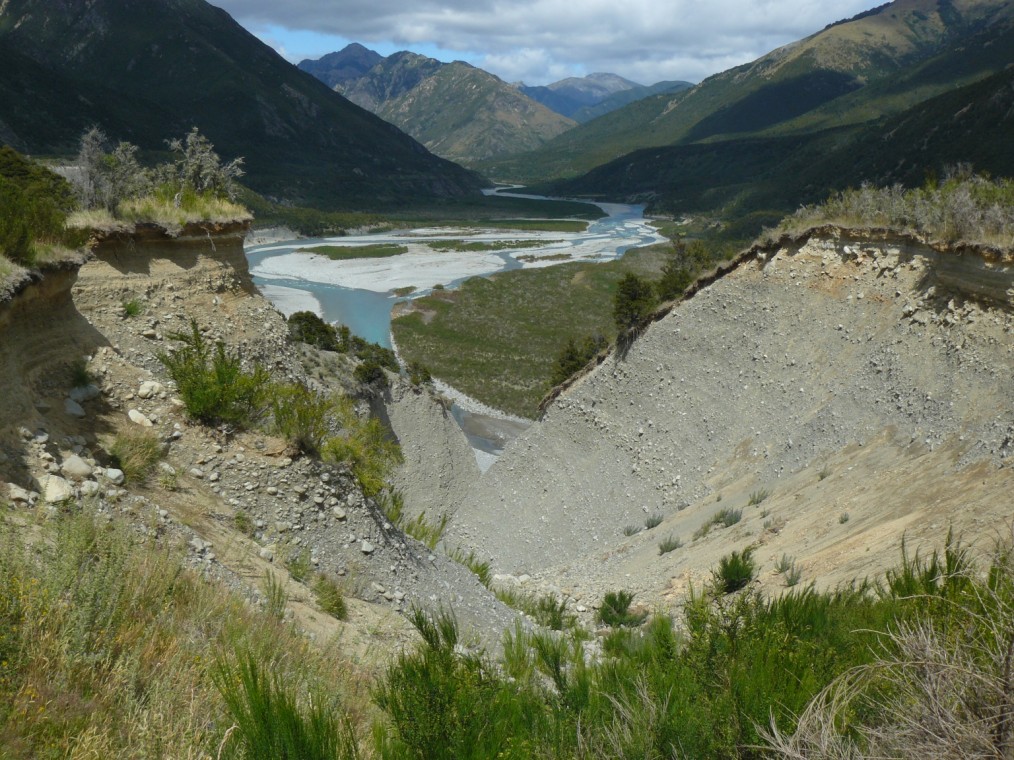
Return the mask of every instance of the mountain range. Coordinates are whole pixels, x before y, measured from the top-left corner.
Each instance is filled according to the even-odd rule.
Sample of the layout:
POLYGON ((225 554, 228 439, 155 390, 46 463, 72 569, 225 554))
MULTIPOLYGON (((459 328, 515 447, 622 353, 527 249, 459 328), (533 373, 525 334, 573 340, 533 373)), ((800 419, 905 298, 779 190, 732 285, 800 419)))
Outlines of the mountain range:
MULTIPOLYGON (((999 76, 1014 60, 1014 2, 990 0, 899 0, 839 23, 742 66, 718 74, 689 89, 645 98, 570 130, 537 151, 480 165, 489 176, 516 181, 558 180, 538 186, 553 193, 638 198, 666 211, 721 210, 727 217, 767 208, 781 213, 832 188, 868 179, 886 181, 939 169, 940 162, 977 154, 985 171, 1010 172, 1010 158, 1006 140, 985 144, 966 128, 973 113, 996 111, 987 98, 1006 99, 1002 83, 995 91, 975 85, 990 77, 999 76), (895 124, 916 125, 934 135, 944 149, 937 154, 920 149, 921 142, 900 144, 893 140, 895 124), (967 113, 937 114, 934 98, 960 103, 967 113), (886 153, 883 140, 891 141, 898 154, 886 153), (925 121, 931 112, 941 121, 925 121)), ((1009 123, 1001 110, 999 125, 1009 123)))
POLYGON ((97 124, 114 140, 127 140, 154 154, 165 149, 164 140, 184 135, 193 125, 199 127, 225 158, 243 156, 247 173, 244 181, 255 190, 278 199, 337 207, 380 208, 418 200, 477 196, 483 181, 476 175, 434 155, 392 125, 352 103, 284 60, 222 11, 201 0, 162 0, 148 4, 121 0, 7 0, 0 5, 0 138, 17 149, 37 154, 73 155, 80 133, 97 124))
POLYGON ((534 150, 578 124, 657 92, 675 92, 691 86, 688 82, 661 82, 648 88, 613 74, 597 73, 582 77, 571 77, 546 86, 510 85, 492 74, 461 61, 446 63, 405 50, 385 57, 355 42, 342 50, 300 62, 298 66, 356 103, 398 126, 438 155, 468 165, 479 161, 534 150))

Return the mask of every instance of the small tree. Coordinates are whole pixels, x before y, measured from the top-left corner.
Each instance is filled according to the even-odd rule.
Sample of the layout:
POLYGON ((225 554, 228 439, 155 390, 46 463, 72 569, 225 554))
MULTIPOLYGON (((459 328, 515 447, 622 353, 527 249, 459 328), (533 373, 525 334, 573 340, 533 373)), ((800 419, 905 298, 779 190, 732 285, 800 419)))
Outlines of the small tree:
POLYGON ((621 280, 614 298, 614 318, 619 332, 624 332, 636 326, 645 320, 655 304, 655 294, 651 282, 633 273, 628 273, 621 280))
POLYGON ((185 194, 192 192, 198 195, 209 193, 217 197, 223 197, 233 200, 236 194, 236 180, 245 173, 242 168, 243 158, 237 158, 223 164, 210 141, 200 133, 197 127, 193 127, 184 139, 173 139, 166 142, 174 155, 173 162, 160 166, 157 171, 160 183, 170 185, 175 191, 174 204, 179 207, 185 194))

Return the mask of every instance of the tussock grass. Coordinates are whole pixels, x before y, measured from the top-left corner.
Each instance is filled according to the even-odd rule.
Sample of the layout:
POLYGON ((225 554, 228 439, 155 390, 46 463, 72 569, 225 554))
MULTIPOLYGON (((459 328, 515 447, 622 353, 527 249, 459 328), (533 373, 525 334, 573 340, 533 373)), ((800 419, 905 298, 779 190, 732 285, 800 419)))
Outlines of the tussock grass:
POLYGON ((660 556, 673 551, 682 547, 682 542, 677 536, 669 536, 662 540, 658 546, 660 556))
POLYGON ((23 534, 6 525, 0 526, 0 755, 11 758, 76 757, 129 758, 142 757, 215 758, 235 720, 212 675, 224 652, 249 651, 262 670, 269 670, 289 686, 288 697, 325 687, 333 695, 352 693, 351 672, 334 651, 313 648, 304 637, 250 607, 238 596, 185 570, 181 556, 172 550, 143 544, 132 531, 84 513, 64 515, 42 526, 42 539, 28 546, 23 534))
POLYGON ((156 434, 138 427, 127 427, 117 434, 112 443, 109 452, 115 463, 123 472, 128 482, 135 484, 144 484, 158 462, 165 454, 165 446, 156 434))
POLYGON ((209 193, 199 194, 189 190, 183 192, 178 206, 171 192, 161 191, 143 197, 124 200, 117 209, 117 218, 131 222, 148 222, 157 224, 170 231, 177 230, 187 224, 200 222, 223 223, 252 220, 252 216, 246 208, 227 199, 217 197, 209 193))

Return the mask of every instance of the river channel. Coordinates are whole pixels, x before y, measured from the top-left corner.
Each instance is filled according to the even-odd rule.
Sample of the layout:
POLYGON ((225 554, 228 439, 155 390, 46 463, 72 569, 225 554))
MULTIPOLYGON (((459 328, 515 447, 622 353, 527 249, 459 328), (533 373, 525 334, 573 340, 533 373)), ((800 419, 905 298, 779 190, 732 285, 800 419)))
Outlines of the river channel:
MULTIPOLYGON (((355 335, 391 348, 390 322, 392 308, 396 302, 429 294, 436 285, 451 289, 474 276, 487 276, 506 270, 547 266, 576 261, 608 262, 621 256, 629 249, 665 241, 643 217, 643 205, 598 203, 607 216, 589 224, 584 232, 522 231, 472 227, 421 227, 376 234, 290 240, 247 246, 246 252, 254 282, 266 297, 286 315, 301 310, 313 311, 329 322, 345 323, 355 335), (350 247, 382 244, 406 247, 406 253, 380 258, 333 259, 312 250, 323 246, 350 247), (497 244, 498 250, 460 251, 460 242, 497 244), (450 250, 435 250, 450 242, 450 250)), ((518 433, 526 421, 505 419, 454 393, 457 400, 454 413, 476 451, 480 465, 485 468, 500 451, 506 440, 518 433)))

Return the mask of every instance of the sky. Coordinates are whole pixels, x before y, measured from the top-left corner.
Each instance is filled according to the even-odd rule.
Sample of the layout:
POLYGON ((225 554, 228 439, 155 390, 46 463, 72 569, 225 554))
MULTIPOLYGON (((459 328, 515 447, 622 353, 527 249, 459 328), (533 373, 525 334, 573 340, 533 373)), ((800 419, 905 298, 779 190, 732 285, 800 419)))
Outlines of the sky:
POLYGON ((463 60, 497 75, 504 81, 540 85, 597 72, 615 73, 644 85, 664 80, 699 81, 712 74, 755 59, 777 47, 819 31, 826 25, 881 4, 882 0, 594 0, 284 0, 210 0, 230 13, 238 22, 293 63, 339 50, 354 41, 385 55, 405 49, 444 61, 463 60))

